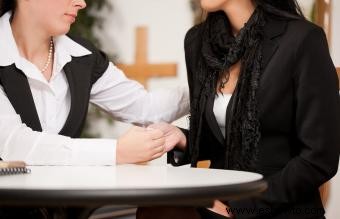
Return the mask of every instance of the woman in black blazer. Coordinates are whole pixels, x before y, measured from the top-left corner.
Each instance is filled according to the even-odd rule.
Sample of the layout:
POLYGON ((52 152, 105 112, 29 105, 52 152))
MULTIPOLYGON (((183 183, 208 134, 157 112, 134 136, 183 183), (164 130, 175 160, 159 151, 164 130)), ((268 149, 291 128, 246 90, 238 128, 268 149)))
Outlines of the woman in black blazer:
POLYGON ((171 150, 169 158, 174 165, 189 163, 194 167, 199 160, 211 160, 210 168, 254 171, 264 175, 269 187, 260 197, 223 203, 225 207, 219 208, 221 201, 212 209, 216 213, 202 209, 198 210, 203 218, 227 217, 244 218, 324 218, 324 211, 318 188, 336 174, 338 166, 340 142, 340 100, 338 94, 338 80, 334 66, 331 60, 325 35, 321 28, 305 20, 295 0, 219 0, 215 1, 201 0, 202 7, 209 12, 206 20, 190 29, 185 37, 185 51, 191 102, 190 130, 186 134, 186 140, 174 128, 164 124, 153 125, 172 134, 170 138, 179 142, 178 147, 184 150, 184 156, 176 163, 171 150), (223 101, 229 105, 224 109, 225 121, 218 108, 223 101))
MULTIPOLYGON (((189 108, 189 101, 187 89, 180 89, 149 93, 137 82, 126 78, 125 74, 109 61, 108 57, 90 42, 80 37, 71 37, 66 35, 76 20, 78 12, 86 7, 86 0, 0 0, 0 160, 23 160, 29 165, 60 165, 64 166, 113 165, 124 163, 136 163, 148 161, 161 156, 165 153, 164 144, 165 139, 161 131, 148 129, 144 127, 133 127, 117 139, 91 139, 79 138, 84 126, 88 108, 90 103, 94 104, 109 114, 112 118, 142 126, 146 126, 156 121, 166 121, 170 122, 184 115, 189 108), (177 105, 183 106, 178 109, 177 105)), ((0 205, 0 218, 35 218, 61 218, 66 210, 70 213, 79 209, 19 208, 8 208, 0 205)))

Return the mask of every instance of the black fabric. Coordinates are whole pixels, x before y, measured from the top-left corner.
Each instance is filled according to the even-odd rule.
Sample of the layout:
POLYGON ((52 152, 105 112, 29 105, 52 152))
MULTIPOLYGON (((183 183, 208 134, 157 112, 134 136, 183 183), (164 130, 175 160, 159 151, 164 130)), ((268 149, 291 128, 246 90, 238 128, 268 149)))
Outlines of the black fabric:
POLYGON ((222 215, 216 213, 205 208, 198 208, 197 210, 201 217, 201 219, 226 219, 229 218, 222 215))
POLYGON ((45 208, 1 208, 0 211, 0 219, 17 219, 21 218, 30 219, 67 219, 66 210, 66 209, 61 208, 57 209, 45 208))
MULTIPOLYGON (((71 97, 71 106, 69 114, 64 126, 60 132, 61 135, 72 137, 76 138, 80 136, 86 119, 92 85, 98 80, 108 67, 109 61, 106 55, 97 49, 87 41, 80 38, 74 38, 72 39, 86 48, 93 53, 92 54, 80 57, 72 57, 72 61, 68 63, 64 66, 64 71, 66 75, 70 89, 71 97)), ((19 114, 23 122, 34 131, 42 131, 41 126, 32 95, 26 76, 13 65, 0 68, 0 81, 8 98, 13 106, 17 114, 19 114)))
MULTIPOLYGON (((261 135, 258 147, 258 159, 256 163, 257 172, 263 174, 269 185, 268 189, 259 197, 240 200, 228 201, 231 208, 254 210, 248 214, 244 213, 236 213, 236 218, 278 218, 324 218, 324 212, 318 189, 320 185, 327 181, 336 174, 339 162, 340 142, 340 100, 338 92, 339 84, 335 68, 330 57, 326 38, 322 29, 313 24, 301 19, 283 19, 273 16, 266 16, 265 33, 262 45, 262 71, 257 93, 258 111, 261 135)), ((207 101, 194 105, 200 97, 200 92, 202 84, 198 74, 200 70, 199 57, 202 46, 203 26, 199 25, 190 29, 185 38, 185 51, 191 102, 192 113, 198 113, 191 118, 197 118, 195 126, 195 141, 200 149, 197 157, 188 151, 182 162, 189 161, 194 167, 198 159, 209 159, 213 168, 224 168, 223 164, 225 157, 218 153, 225 148, 225 142, 215 130, 216 120, 211 118, 206 111, 213 111, 213 105, 207 101)), ((226 117, 230 115, 229 109, 226 117)), ((190 126, 189 133, 193 131, 190 126)))
POLYGON ((70 207, 68 208, 64 207, 54 208, 49 207, 45 208, 30 208, 26 207, 24 208, 14 208, 8 207, 6 208, 1 208, 0 211, 0 219, 78 219, 89 218, 92 213, 93 213, 95 209, 91 208, 86 208, 70 207))
MULTIPOLYGON (((198 77, 201 81, 201 85, 200 95, 198 99, 193 100, 193 105, 197 105, 207 101, 207 99, 215 94, 217 89, 222 90, 230 75, 229 71, 230 67, 240 61, 242 66, 237 86, 232 99, 230 113, 227 118, 230 122, 227 123, 226 129, 225 168, 240 169, 251 171, 255 170, 255 162, 257 158, 258 144, 260 137, 260 130, 257 112, 256 94, 261 71, 262 57, 262 43, 264 36, 264 32, 263 28, 265 24, 264 13, 261 8, 256 8, 249 20, 241 30, 238 35, 234 38, 229 20, 225 13, 221 11, 210 13, 207 19, 202 25, 202 44, 200 52, 198 77), (239 159, 232 159, 237 156, 239 159), (235 156, 228 156, 231 154, 235 156)), ((193 157, 198 156, 199 152, 199 148, 194 140, 196 133, 192 131, 189 136, 191 144, 189 146, 193 157)), ((190 126, 193 130, 196 130, 196 121, 201 119, 194 116, 200 113, 197 111, 191 113, 190 126)), ((195 107, 192 111, 199 108, 195 107)))
POLYGON ((17 114, 19 114, 23 123, 24 123, 33 130, 38 131, 42 131, 41 125, 39 119, 36 109, 31 91, 26 77, 23 72, 15 67, 15 63, 7 67, 0 67, 0 82, 8 98, 11 103, 17 114))

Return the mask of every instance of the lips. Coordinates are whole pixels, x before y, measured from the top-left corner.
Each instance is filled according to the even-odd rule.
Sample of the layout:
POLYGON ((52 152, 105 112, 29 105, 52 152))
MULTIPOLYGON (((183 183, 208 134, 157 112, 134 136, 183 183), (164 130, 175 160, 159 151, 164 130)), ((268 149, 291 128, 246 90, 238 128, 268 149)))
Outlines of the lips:
POLYGON ((69 18, 72 23, 75 22, 77 15, 76 14, 66 13, 65 16, 69 18))

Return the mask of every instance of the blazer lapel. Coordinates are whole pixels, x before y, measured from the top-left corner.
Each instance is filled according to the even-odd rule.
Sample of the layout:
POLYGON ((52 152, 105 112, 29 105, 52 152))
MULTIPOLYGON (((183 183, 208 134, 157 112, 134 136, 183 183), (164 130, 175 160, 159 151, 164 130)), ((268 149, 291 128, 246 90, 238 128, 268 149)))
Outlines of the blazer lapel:
POLYGON ((71 124, 71 120, 73 112, 75 108, 75 102, 76 96, 75 89, 73 85, 75 80, 74 79, 71 68, 69 64, 66 64, 63 69, 64 69, 65 74, 69 85, 70 90, 71 102, 70 111, 67 118, 65 123, 59 134, 66 135, 67 135, 69 128, 69 127, 71 124))
POLYGON ((265 35, 263 43, 262 54, 263 58, 262 59, 262 70, 264 70, 274 54, 277 50, 279 46, 279 42, 275 39, 280 36, 285 32, 287 24, 287 20, 276 20, 272 18, 269 18, 264 28, 265 28, 265 35))
POLYGON ((71 105, 69 114, 64 126, 59 133, 65 135, 72 137, 78 137, 80 134, 87 115, 88 106, 90 93, 91 81, 91 73, 92 67, 87 64, 92 62, 90 62, 87 57, 77 58, 73 57, 73 60, 64 66, 64 71, 66 75, 69 84, 71 97, 71 105))
MULTIPOLYGON (((265 27, 265 37, 263 42, 262 53, 263 57, 262 62, 262 69, 264 70, 267 65, 270 61, 272 56, 274 55, 278 48, 279 44, 276 38, 280 36, 286 31, 287 21, 283 20, 279 20, 269 19, 265 27)), ((225 139, 219 127, 215 116, 213 111, 214 101, 214 94, 211 94, 208 99, 205 111, 205 115, 208 126, 210 127, 214 135, 219 142, 223 145, 225 144, 225 139)), ((229 103, 226 114, 227 115, 226 122, 226 126, 229 121, 230 111, 231 111, 230 107, 231 103, 229 103)), ((231 98, 230 102, 233 100, 231 98)))
POLYGON ((20 115, 22 122, 35 131, 42 131, 42 129, 31 91, 27 78, 21 70, 17 69, 13 63, 11 66, 3 67, 5 68, 0 68, 1 78, 1 83, 8 98, 16 112, 16 113, 20 115))
POLYGON ((214 102, 215 98, 215 94, 210 94, 212 95, 209 95, 206 106, 205 113, 206 120, 208 125, 212 131, 212 132, 216 138, 221 144, 222 145, 224 145, 224 137, 218 124, 215 116, 213 110, 214 102))

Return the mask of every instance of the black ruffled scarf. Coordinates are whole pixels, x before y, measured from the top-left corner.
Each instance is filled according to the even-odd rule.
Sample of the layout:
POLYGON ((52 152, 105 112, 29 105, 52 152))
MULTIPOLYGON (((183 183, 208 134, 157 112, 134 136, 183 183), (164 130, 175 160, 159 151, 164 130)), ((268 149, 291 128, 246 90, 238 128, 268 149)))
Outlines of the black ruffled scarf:
POLYGON ((260 138, 260 125, 258 117, 256 94, 259 82, 261 72, 262 54, 262 44, 264 33, 263 28, 265 24, 264 13, 261 8, 257 8, 249 20, 236 37, 233 36, 230 24, 228 19, 224 12, 219 12, 211 13, 203 24, 203 39, 198 77, 201 83, 200 98, 194 100, 190 121, 191 131, 189 138, 191 145, 190 150, 194 159, 198 157, 199 144, 197 136, 201 136, 203 111, 199 106, 205 106, 208 96, 222 88, 223 84, 218 87, 217 81, 227 82, 229 75, 229 70, 231 66, 240 61, 241 63, 241 70, 237 84, 231 100, 231 112, 228 118, 228 123, 226 129, 226 155, 225 168, 230 169, 241 170, 256 171, 255 163, 257 159, 258 150, 258 146, 260 138))

